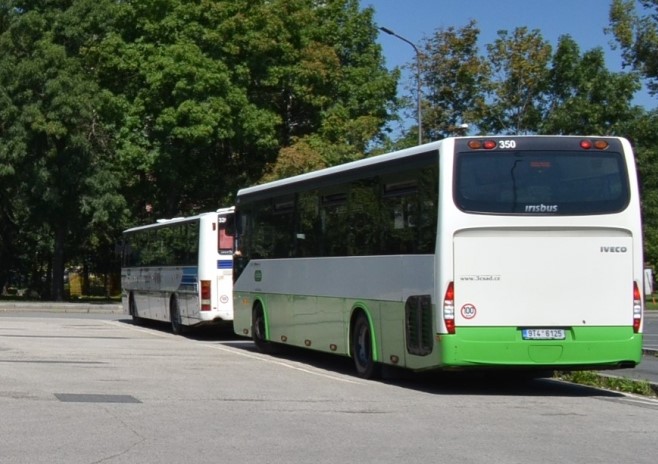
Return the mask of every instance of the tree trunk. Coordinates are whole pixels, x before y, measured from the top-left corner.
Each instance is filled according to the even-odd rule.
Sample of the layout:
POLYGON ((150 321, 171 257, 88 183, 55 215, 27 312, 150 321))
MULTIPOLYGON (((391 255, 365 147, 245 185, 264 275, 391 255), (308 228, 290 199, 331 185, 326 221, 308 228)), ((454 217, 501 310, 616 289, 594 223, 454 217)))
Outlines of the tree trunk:
POLYGON ((55 231, 54 250, 52 260, 52 270, 51 293, 51 297, 53 301, 63 301, 64 297, 64 278, 65 258, 64 254, 65 242, 67 231, 67 227, 63 224, 58 224, 55 231))

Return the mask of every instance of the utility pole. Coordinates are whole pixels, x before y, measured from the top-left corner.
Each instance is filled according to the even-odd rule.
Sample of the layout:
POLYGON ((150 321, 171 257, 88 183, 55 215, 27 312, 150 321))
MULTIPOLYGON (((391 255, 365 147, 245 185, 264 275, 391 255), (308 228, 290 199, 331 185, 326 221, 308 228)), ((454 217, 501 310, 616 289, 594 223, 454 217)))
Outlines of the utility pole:
POLYGON ((391 30, 385 27, 378 27, 381 31, 393 36, 409 44, 413 48, 416 55, 416 70, 417 92, 417 112, 418 134, 418 145, 422 144, 422 132, 421 95, 421 56, 417 47, 414 43, 391 30))

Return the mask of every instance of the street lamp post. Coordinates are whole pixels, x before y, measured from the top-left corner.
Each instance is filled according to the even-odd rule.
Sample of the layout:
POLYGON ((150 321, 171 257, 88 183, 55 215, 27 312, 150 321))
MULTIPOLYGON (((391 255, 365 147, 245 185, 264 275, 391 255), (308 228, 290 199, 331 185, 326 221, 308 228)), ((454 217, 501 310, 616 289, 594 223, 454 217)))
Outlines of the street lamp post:
POLYGON ((413 48, 416 55, 416 61, 417 67, 416 71, 417 91, 417 108, 418 130, 418 145, 422 144, 422 125, 421 102, 421 56, 417 47, 414 43, 392 31, 392 30, 385 27, 379 27, 379 30, 395 37, 409 44, 413 48))

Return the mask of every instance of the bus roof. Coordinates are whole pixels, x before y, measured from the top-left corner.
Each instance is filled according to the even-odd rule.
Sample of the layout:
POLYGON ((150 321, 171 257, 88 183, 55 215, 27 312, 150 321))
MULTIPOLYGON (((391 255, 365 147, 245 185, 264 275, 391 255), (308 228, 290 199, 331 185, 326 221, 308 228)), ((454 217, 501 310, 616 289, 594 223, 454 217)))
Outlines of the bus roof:
MULTIPOLYGON (((360 173, 366 170, 370 171, 373 167, 390 163, 394 163, 400 160, 419 155, 424 160, 423 154, 433 157, 441 144, 445 143, 447 139, 441 140, 386 154, 379 155, 298 175, 238 190, 236 203, 240 203, 240 199, 247 197, 251 198, 266 196, 273 190, 280 190, 284 191, 288 188, 306 186, 313 188, 322 186, 320 179, 332 179, 338 176, 345 181, 348 173, 360 173)), ((410 165, 406 162, 405 167, 410 165)))
POLYGON ((195 221, 196 220, 213 215, 226 214, 234 212, 234 208, 232 205, 231 207, 221 208, 215 211, 201 213, 193 216, 169 218, 170 219, 159 219, 154 223, 130 228, 123 231, 124 234, 147 229, 163 227, 173 224, 195 221))
POLYGON ((531 135, 479 135, 475 136, 467 136, 451 137, 398 151, 362 159, 262 184, 238 190, 236 204, 240 204, 244 201, 253 201, 266 198, 275 195, 282 195, 302 190, 308 190, 332 185, 338 178, 342 182, 360 178, 366 173, 374 175, 379 174, 378 167, 388 172, 402 161, 405 167, 409 167, 416 163, 420 167, 425 165, 430 157, 435 156, 440 147, 447 142, 459 143, 464 140, 475 139, 505 139, 524 140, 524 144, 540 144, 550 140, 552 144, 563 149, 569 147, 574 139, 602 138, 621 142, 622 138, 610 136, 552 135, 535 136, 531 135))

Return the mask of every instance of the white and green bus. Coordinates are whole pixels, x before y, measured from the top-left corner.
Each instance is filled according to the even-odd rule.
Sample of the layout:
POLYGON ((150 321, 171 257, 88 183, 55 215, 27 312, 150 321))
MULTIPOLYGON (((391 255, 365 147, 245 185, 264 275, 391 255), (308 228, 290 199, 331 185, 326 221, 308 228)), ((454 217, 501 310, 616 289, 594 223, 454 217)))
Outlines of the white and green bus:
POLYGON ((121 275, 123 308, 125 312, 131 315, 136 323, 146 319, 171 323, 172 331, 177 334, 187 328, 212 324, 230 323, 233 319, 233 308, 232 299, 234 239, 227 226, 233 222, 234 208, 230 207, 194 216, 159 220, 154 224, 135 227, 124 231, 121 275))
POLYGON ((234 291, 234 332, 251 337, 262 351, 282 343, 352 357, 359 376, 375 377, 384 363, 416 370, 435 369, 502 368, 553 370, 630 368, 641 362, 643 263, 639 192, 633 153, 628 140, 612 137, 539 136, 456 137, 240 190, 236 203, 241 257, 236 260, 234 291))

